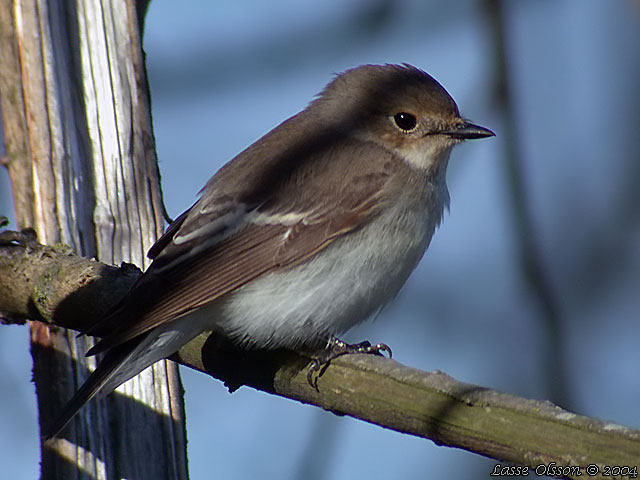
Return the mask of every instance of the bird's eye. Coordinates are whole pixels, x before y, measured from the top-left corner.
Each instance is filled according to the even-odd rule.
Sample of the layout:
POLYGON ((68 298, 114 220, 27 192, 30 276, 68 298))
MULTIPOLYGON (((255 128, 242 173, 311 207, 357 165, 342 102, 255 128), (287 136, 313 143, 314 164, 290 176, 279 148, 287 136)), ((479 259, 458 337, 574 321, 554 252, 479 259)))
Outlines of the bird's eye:
POLYGON ((395 114, 393 118, 398 128, 405 132, 409 132, 415 129, 417 124, 417 120, 414 115, 406 112, 401 112, 396 114, 395 114))

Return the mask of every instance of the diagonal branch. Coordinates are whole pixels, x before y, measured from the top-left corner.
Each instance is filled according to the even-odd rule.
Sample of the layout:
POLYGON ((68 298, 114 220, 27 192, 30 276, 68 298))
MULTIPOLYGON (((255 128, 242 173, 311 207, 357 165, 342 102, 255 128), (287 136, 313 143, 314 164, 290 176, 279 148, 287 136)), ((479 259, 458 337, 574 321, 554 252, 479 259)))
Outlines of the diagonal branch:
MULTIPOLYGON (((319 378, 317 390, 308 385, 306 371, 310 357, 287 351, 240 351, 223 339, 212 335, 201 335, 181 349, 173 358, 184 365, 204 372, 223 381, 232 391, 244 385, 350 416, 394 430, 430 439, 438 444, 461 448, 499 460, 525 465, 534 469, 540 465, 574 466, 580 469, 563 471, 562 475, 571 478, 584 475, 589 464, 601 467, 607 465, 636 466, 640 457, 640 431, 574 414, 547 402, 527 400, 474 385, 462 383, 441 372, 428 373, 408 367, 389 359, 367 355, 354 355, 334 360, 319 378)), ((132 266, 113 267, 75 255, 63 246, 49 247, 38 244, 31 235, 5 231, 0 237, 0 317, 11 323, 29 318, 77 330, 85 330, 98 313, 116 302, 141 272, 132 266)))

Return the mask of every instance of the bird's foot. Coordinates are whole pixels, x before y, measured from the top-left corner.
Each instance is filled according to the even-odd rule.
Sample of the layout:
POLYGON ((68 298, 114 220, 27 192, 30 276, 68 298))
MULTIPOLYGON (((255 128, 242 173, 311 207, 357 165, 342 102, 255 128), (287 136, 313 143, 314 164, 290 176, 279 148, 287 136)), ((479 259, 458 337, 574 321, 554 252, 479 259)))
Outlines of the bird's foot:
POLYGON ((354 344, 348 344, 332 336, 323 352, 315 356, 308 368, 307 375, 307 379, 309 384, 318 391, 317 382, 317 378, 321 375, 332 360, 344 355, 359 353, 379 355, 383 356, 383 352, 387 352, 390 359, 392 356, 392 352, 389 346, 383 343, 372 345, 369 341, 365 341, 354 344), (314 381, 313 374, 319 372, 314 381))

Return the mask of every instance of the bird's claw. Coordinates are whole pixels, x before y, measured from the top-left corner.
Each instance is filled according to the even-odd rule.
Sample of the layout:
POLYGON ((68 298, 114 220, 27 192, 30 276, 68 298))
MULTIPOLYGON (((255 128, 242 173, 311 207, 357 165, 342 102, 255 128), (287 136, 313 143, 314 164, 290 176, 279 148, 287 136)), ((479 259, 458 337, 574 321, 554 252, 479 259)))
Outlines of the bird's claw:
POLYGON ((325 350, 315 357, 308 367, 307 378, 309 385, 318 390, 317 383, 317 379, 332 360, 341 356, 358 353, 371 354, 383 356, 383 352, 388 353, 388 357, 392 359, 392 351, 390 347, 384 343, 380 343, 373 345, 368 341, 364 341, 356 344, 349 344, 333 337, 329 341, 325 350), (316 372, 320 372, 314 381, 313 375, 316 372))

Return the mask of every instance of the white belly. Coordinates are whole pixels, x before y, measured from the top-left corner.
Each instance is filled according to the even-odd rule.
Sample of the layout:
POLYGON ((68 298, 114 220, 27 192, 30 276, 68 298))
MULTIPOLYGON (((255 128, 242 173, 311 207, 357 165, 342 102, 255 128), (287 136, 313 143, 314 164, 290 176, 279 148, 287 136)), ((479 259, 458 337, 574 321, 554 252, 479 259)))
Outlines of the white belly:
POLYGON ((225 334, 247 346, 296 348, 302 346, 313 347, 322 346, 330 335, 338 335, 374 314, 397 294, 423 255, 442 214, 442 208, 429 212, 425 205, 414 205, 409 209, 394 208, 387 211, 366 227, 339 240, 305 264, 294 267, 284 272, 269 274, 250 283, 211 308, 214 322, 225 334))

